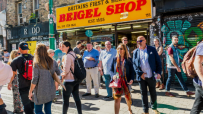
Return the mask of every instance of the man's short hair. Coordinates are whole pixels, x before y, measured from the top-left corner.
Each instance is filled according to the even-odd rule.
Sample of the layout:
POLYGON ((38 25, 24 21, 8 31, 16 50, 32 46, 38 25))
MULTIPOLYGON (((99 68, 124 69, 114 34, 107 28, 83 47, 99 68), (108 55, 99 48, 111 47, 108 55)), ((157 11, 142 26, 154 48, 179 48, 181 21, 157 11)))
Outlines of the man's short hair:
POLYGON ((172 40, 174 38, 178 38, 177 34, 176 36, 175 34, 173 37, 172 35, 172 40))
POLYGON ((6 48, 5 50, 4 48, 3 52, 7 52, 6 48))
POLYGON ((92 44, 93 46, 92 42, 87 42, 87 44, 92 44))
POLYGON ((82 42, 81 41, 77 41, 76 44, 77 45, 81 44, 82 42))
POLYGON ((128 39, 125 35, 123 38, 122 36, 122 41, 126 39, 128 39))

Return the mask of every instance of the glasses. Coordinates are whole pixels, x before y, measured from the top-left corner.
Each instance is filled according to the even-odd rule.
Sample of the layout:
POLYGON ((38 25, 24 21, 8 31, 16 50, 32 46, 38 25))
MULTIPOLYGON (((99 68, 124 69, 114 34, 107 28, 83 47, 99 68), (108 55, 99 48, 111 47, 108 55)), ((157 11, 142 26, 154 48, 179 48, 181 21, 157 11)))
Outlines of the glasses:
POLYGON ((140 42, 140 43, 144 41, 145 40, 140 40, 138 41, 137 42, 137 43, 140 42))
POLYGON ((123 48, 119 48, 116 50, 123 50, 123 48))
POLYGON ((127 41, 129 40, 125 40, 123 41, 127 41))
POLYGON ((104 44, 107 45, 112 45, 110 44, 104 44))

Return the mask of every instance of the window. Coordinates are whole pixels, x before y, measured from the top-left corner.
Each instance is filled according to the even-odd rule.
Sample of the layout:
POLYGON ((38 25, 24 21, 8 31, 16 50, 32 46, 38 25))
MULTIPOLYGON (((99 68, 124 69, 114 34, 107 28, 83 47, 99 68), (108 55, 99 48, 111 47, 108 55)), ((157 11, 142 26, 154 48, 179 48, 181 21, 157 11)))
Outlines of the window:
POLYGON ((18 25, 23 24, 22 9, 22 3, 18 3, 18 25))
POLYGON ((33 7, 35 15, 35 17, 38 17, 39 15, 38 11, 39 9, 39 0, 33 0, 34 9, 33 7))

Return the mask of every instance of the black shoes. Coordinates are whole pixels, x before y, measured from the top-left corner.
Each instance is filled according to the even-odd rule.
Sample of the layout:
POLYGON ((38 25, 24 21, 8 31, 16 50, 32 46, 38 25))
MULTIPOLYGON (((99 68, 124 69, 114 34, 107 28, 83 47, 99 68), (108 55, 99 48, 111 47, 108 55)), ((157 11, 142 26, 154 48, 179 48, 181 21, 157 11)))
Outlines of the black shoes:
POLYGON ((92 94, 90 93, 86 93, 81 96, 90 96, 92 94))
POLYGON ((113 97, 112 97, 107 96, 102 99, 108 101, 110 100, 113 100, 113 97))
POLYGON ((95 94, 95 98, 98 98, 99 96, 99 94, 95 94))

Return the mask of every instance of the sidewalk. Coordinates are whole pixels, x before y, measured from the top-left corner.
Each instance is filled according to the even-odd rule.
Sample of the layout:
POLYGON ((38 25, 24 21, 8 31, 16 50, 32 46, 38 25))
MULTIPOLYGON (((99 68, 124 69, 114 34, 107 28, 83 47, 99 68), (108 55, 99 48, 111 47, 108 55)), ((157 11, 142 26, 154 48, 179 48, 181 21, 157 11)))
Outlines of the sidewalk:
MULTIPOLYGON (((176 95, 176 97, 166 97, 165 94, 165 90, 161 91, 157 89, 158 101, 157 99, 158 105, 158 110, 163 114, 189 114, 194 102, 194 96, 190 97, 187 97, 184 92, 179 85, 171 85, 172 90, 170 91, 176 95)), ((82 97, 81 98, 82 104, 83 114, 114 114, 114 101, 104 101, 102 98, 107 95, 106 94, 106 89, 100 89, 100 97, 95 99, 94 94, 94 89, 92 89, 92 96, 82 97)), ((139 85, 135 82, 132 87, 134 90, 132 94, 133 105, 132 106, 132 110, 134 114, 139 114, 143 113, 142 106, 141 96, 139 88, 139 85)), ((7 90, 6 86, 4 86, 2 92, 2 97, 7 106, 6 109, 11 112, 12 112, 13 109, 12 104, 12 92, 7 90)), ((61 114, 62 112, 62 99, 60 99, 55 103, 53 103, 52 108, 52 113, 55 114, 61 114)), ((128 114, 127 106, 123 95, 120 108, 120 114, 128 114)), ((70 99, 70 107, 68 111, 68 114, 77 114, 77 113, 74 101, 72 97, 70 99)), ((80 85, 80 96, 86 92, 86 86, 82 85, 80 85)), ((189 86, 189 90, 194 91, 194 87, 193 86, 189 86)), ((152 110, 150 109, 148 113, 153 114, 152 110)), ((148 98, 150 102, 150 97, 148 97, 148 98)))

